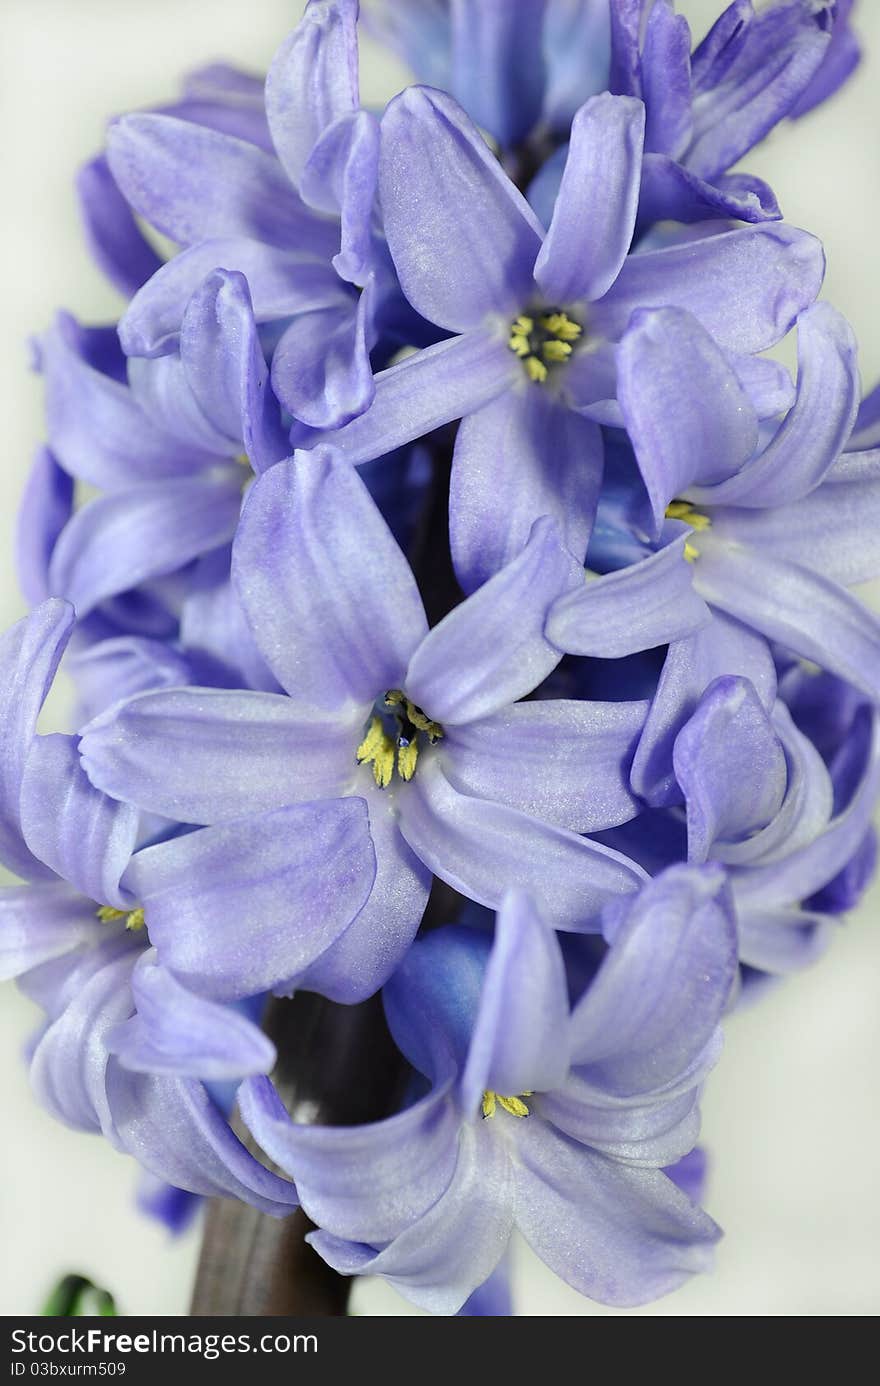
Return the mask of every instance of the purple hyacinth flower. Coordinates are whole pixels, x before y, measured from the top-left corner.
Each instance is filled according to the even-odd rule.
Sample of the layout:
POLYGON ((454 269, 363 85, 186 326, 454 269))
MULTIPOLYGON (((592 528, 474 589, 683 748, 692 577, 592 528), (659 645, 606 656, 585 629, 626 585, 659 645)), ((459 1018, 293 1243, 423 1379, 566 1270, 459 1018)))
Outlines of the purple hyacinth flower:
POLYGON ((381 1274, 416 1303, 439 1313, 454 1313, 497 1264, 515 1226, 548 1265, 581 1292, 608 1304, 629 1305, 664 1294, 707 1265, 719 1230, 661 1171, 695 1144, 699 1085, 718 1055, 718 1023, 736 971, 735 930, 719 867, 677 868, 607 913, 609 952, 571 1014, 559 941, 525 895, 512 891, 502 902, 493 942, 482 932, 453 927, 431 933, 415 944, 384 992, 392 1034, 414 1068, 432 1083, 430 1094, 399 1114, 373 1126, 338 1128, 293 1124, 267 1079, 248 1080, 242 1087, 241 1114, 264 1150, 296 1179, 304 1207, 320 1228, 309 1238, 323 1257, 344 1274, 381 1274))
POLYGON ((547 234, 490 152, 481 135, 450 96, 424 88, 411 88, 391 102, 383 118, 379 177, 385 232, 404 294, 423 317, 456 335, 410 356, 376 376, 376 397, 370 408, 331 440, 355 464, 373 458, 452 419, 463 418, 456 442, 450 501, 451 542, 457 577, 470 592, 520 550, 536 517, 554 515, 573 554, 584 556, 602 479, 602 440, 595 420, 620 424, 616 361, 632 314, 640 305, 662 303, 689 310, 715 342, 718 352, 746 377, 744 387, 762 410, 769 388, 777 411, 779 369, 751 356, 779 339, 814 298, 822 278, 822 250, 812 237, 783 225, 747 227, 629 256, 638 195, 644 119, 641 101, 604 94, 589 101, 577 112, 562 186, 547 234))
POLYGON ((131 205, 149 222, 185 248, 142 288, 123 317, 119 332, 127 354, 152 357, 174 348, 186 299, 204 275, 217 266, 242 272, 249 281, 257 322, 276 324, 279 333, 272 366, 273 389, 292 414, 310 428, 337 428, 358 414, 373 400, 370 351, 401 314, 401 301, 375 212, 379 133, 378 118, 359 107, 356 0, 309 0, 303 19, 276 55, 266 80, 265 107, 273 145, 268 152, 247 140, 170 115, 143 114, 125 117, 110 130, 108 159, 113 175, 131 205))
POLYGON ((496 907, 508 883, 530 889, 556 928, 593 930, 606 899, 636 889, 642 877, 628 862, 580 835, 632 818, 639 807, 627 784, 631 750, 645 716, 645 702, 519 701, 541 684, 562 656, 543 634, 547 612, 562 590, 583 579, 549 519, 538 522, 521 555, 430 631, 412 574, 356 470, 320 449, 273 468, 255 483, 234 544, 233 575, 258 648, 285 694, 188 688, 143 694, 95 719, 81 738, 83 760, 92 781, 117 798, 205 829, 139 853, 128 884, 146 904, 151 933, 163 961, 194 990, 224 998, 304 985, 349 1002, 380 987, 409 946, 422 917, 433 873, 486 907, 496 907))
POLYGON ((845 589, 878 574, 876 532, 880 494, 880 454, 844 452, 859 408, 855 341, 846 322, 828 304, 817 304, 798 319, 799 365, 797 400, 785 418, 755 446, 759 430, 733 374, 694 319, 669 309, 637 314, 620 354, 621 402, 657 534, 686 534, 696 592, 711 606, 854 684, 870 697, 880 698, 880 620, 845 589), (665 390, 672 377, 666 362, 673 342, 676 362, 689 386, 673 400, 665 390))
POLYGON ((179 353, 156 361, 129 361, 127 384, 95 366, 88 356, 89 338, 70 317, 61 316, 39 345, 47 391, 47 412, 51 457, 41 456, 26 499, 22 524, 38 523, 30 544, 21 544, 31 589, 40 586, 40 567, 52 542, 43 584, 48 592, 74 601, 80 618, 111 598, 177 570, 230 541, 237 525, 244 479, 242 457, 260 472, 289 452, 256 330, 248 287, 241 274, 214 271, 194 293, 184 314, 179 353), (107 493, 87 502, 58 531, 59 487, 53 461, 70 475, 101 488, 107 493))
POLYGON ((142 909, 121 883, 142 831, 137 811, 96 791, 81 770, 75 736, 35 736, 36 719, 72 630, 73 612, 67 603, 50 599, 8 631, 0 642, 0 682, 6 703, 0 723, 0 860, 29 883, 0 890, 0 978, 14 978, 47 1015, 32 1052, 31 1077, 38 1098, 56 1118, 79 1129, 99 1130, 165 1182, 199 1193, 241 1197, 273 1214, 282 1216, 296 1199, 288 1183, 268 1173, 240 1144, 201 1080, 268 1072, 274 1063, 274 1047, 246 1017, 191 995, 146 952, 142 909))
POLYGON ((646 142, 639 216, 642 226, 666 219, 691 222, 717 216, 760 222, 780 216, 774 194, 761 180, 730 169, 796 107, 830 53, 835 0, 779 0, 756 13, 751 0, 733 0, 692 54, 690 30, 683 16, 676 15, 671 0, 611 0, 612 38, 611 91, 642 98, 646 106, 646 142))

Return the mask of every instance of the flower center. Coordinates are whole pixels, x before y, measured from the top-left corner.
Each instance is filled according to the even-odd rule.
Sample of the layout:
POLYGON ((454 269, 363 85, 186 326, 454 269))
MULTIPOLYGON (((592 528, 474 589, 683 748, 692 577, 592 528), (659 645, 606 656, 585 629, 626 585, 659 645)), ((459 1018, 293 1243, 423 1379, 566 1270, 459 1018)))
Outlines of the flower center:
POLYGON ((532 1092, 528 1091, 518 1096, 505 1096, 489 1090, 483 1092, 482 1105, 483 1120, 494 1116, 498 1104, 513 1117, 524 1118, 529 1116, 529 1108, 521 1098, 531 1096, 532 1092))
POLYGON ((412 779, 417 766, 420 744, 427 740, 431 745, 443 737, 443 728, 433 721, 399 689, 388 690, 370 720, 365 735, 356 752, 358 764, 372 764, 375 783, 383 789, 389 785, 396 769, 401 779, 408 781, 412 779))
POLYGON ((522 361, 529 378, 536 383, 544 383, 552 367, 565 363, 572 354, 573 344, 582 336, 583 327, 572 319, 564 311, 552 310, 537 317, 522 315, 513 322, 508 343, 510 348, 522 361))
MULTIPOLYGON (((711 527, 711 519, 706 515, 696 510, 690 502, 679 500, 674 500, 667 507, 665 511, 665 517, 669 519, 680 520, 688 524, 694 532, 705 531, 711 527)), ((699 555, 699 548, 688 540, 684 547, 684 556, 687 561, 693 563, 699 555)))
POLYGON ((128 911, 105 905, 98 908, 96 912, 97 918, 103 922, 114 922, 124 917, 126 929, 133 932, 145 928, 145 922, 144 909, 141 907, 128 911))

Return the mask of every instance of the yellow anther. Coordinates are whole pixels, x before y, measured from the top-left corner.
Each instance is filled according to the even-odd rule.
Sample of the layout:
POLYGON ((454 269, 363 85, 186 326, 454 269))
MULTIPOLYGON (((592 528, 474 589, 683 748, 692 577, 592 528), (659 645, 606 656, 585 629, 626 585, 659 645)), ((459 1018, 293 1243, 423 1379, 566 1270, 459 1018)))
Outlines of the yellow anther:
POLYGON ((488 1089, 483 1093, 482 1104, 482 1114, 484 1119, 493 1117, 496 1110, 496 1104, 500 1106, 511 1115, 518 1118, 524 1118, 529 1116, 529 1108, 520 1098, 532 1096, 531 1090, 524 1093, 520 1097, 514 1096, 504 1096, 488 1089))
POLYGON ((98 919, 102 922, 114 922, 125 917, 127 911, 108 906, 100 906, 96 912, 98 919))
POLYGON ((443 737, 443 730, 440 724, 432 720, 417 706, 406 700, 406 714, 408 719, 417 729, 427 733, 432 744, 443 737))
POLYGON ((542 383, 546 380, 548 373, 547 366, 535 356, 532 355, 525 359, 524 363, 527 373, 532 381, 536 383, 542 383))
POLYGON ((370 761, 381 747, 386 735, 382 721, 378 715, 374 715, 370 722, 367 732, 356 752, 357 760, 362 763, 370 761))
POLYGON ((415 773, 418 757, 418 742, 414 739, 404 746, 398 742, 397 755, 397 764, 398 772, 404 781, 410 781, 415 773))
POLYGON ((142 907, 129 911, 109 906, 100 906, 96 912, 97 918, 104 923, 115 922, 124 918, 126 929, 133 932, 145 928, 145 915, 142 907))
POLYGON ((711 527, 710 517, 696 510, 690 502, 679 500, 675 500, 667 506, 664 518, 681 520, 688 524, 696 531, 703 531, 711 527))
POLYGON ((686 540, 683 551, 683 556, 687 562, 694 563, 699 556, 699 549, 694 545, 686 540))
POLYGON ((572 320, 564 312, 556 312, 540 319, 540 326, 558 340, 569 343, 577 341, 582 334, 583 330, 582 326, 572 320))
POLYGON ((521 315, 515 321, 513 325, 513 333, 526 336, 534 330, 534 319, 526 315, 521 315))
POLYGON ((395 750, 394 744, 389 737, 372 758, 374 780, 379 788, 385 789, 391 781, 394 772, 395 750))
POLYGON ((509 340, 509 346, 512 351, 521 358, 525 358, 529 356, 531 351, 531 347, 528 338, 514 334, 512 334, 509 340))
POLYGON ((545 342, 542 347, 542 354, 546 361, 554 364, 563 362, 572 354, 572 348, 570 343, 554 339, 545 342))
POLYGON ((406 701, 404 693, 398 689, 387 690, 384 699, 385 706, 394 707, 402 704, 406 701))
POLYGON ((249 457, 245 452, 243 452, 235 456, 234 461, 243 467, 250 468, 251 464, 249 457))

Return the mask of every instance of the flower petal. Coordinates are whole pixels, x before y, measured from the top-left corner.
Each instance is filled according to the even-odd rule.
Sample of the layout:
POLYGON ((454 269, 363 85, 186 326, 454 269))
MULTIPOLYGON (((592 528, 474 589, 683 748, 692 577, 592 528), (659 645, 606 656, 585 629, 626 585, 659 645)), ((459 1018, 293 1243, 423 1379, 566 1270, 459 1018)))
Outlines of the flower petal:
POLYGON ((636 308, 670 306, 689 310, 723 349, 740 352, 759 352, 779 341, 818 294, 824 273, 824 256, 820 242, 804 232, 780 223, 746 227, 695 239, 628 257, 615 284, 591 312, 594 331, 612 340, 620 340, 636 308))
POLYGON ((313 1219, 336 1236, 362 1241, 388 1242, 401 1233, 434 1204, 450 1184, 456 1165, 459 1116, 449 1097, 449 1081, 406 1110, 386 1120, 370 1124, 342 1127, 293 1123, 267 1078, 245 1081, 240 1091, 240 1108, 243 1121, 266 1154, 296 1182, 304 1205, 313 1219))
POLYGON ((299 23, 276 53, 266 80, 266 110, 273 141, 280 160, 294 186, 298 186, 310 154, 325 131, 339 118, 358 107, 357 0, 312 0, 299 23))
POLYGON ((275 1046, 247 1017, 231 1006, 218 1004, 189 992, 168 970, 157 963, 153 949, 141 955, 130 979, 136 1014, 109 1033, 106 1045, 128 1071, 223 1081, 271 1071, 276 1059, 275 1046))
POLYGON ((638 204, 642 153, 645 129, 645 110, 642 102, 630 97, 605 93, 590 98, 577 112, 572 127, 570 145, 551 224, 535 265, 535 278, 549 302, 561 305, 602 298, 617 279, 632 242, 638 204))
POLYGON ((21 831, 20 803, 22 782, 27 759, 32 747, 38 717, 74 625, 74 610, 67 602, 54 598, 46 601, 0 636, 0 861, 19 876, 41 878, 50 874, 25 845, 21 831))
POLYGON ((734 476, 753 453, 758 440, 758 417, 727 360, 705 329, 691 314, 672 307, 636 311, 618 349, 618 398, 651 504, 657 535, 661 531, 667 506, 697 481, 709 485, 734 476))
POLYGON ((94 901, 123 909, 132 909, 135 903, 120 886, 120 880, 135 847, 140 816, 134 807, 113 800, 91 786, 79 762, 78 737, 56 734, 36 737, 25 764, 21 794, 21 830, 31 851, 56 873, 94 901))
POLYGON ((145 692, 100 714, 83 730, 79 750, 91 781, 111 795, 168 818, 187 823, 217 823, 341 791, 353 774, 360 722, 301 706, 278 694, 201 688, 182 688, 145 692))
POLYGON ((233 579, 257 643, 277 679, 292 695, 321 708, 341 707, 353 700, 366 707, 390 689, 401 687, 408 660, 428 629, 415 578, 362 480, 347 461, 322 448, 270 469, 251 489, 233 548, 233 579))
POLYGON ((375 876, 375 858, 370 838, 366 804, 355 797, 285 807, 252 818, 211 827, 140 851, 133 860, 124 882, 144 904, 151 937, 161 961, 191 990, 216 1000, 243 998, 273 989, 283 990, 346 929, 367 899, 375 876))
POLYGON ((607 1159, 553 1130, 547 1123, 527 1122, 519 1136, 516 1168, 516 1224, 540 1259, 574 1288, 598 1302, 624 1307, 645 1303, 678 1287, 693 1274, 710 1268, 711 1249, 721 1232, 661 1171, 633 1169, 607 1159))
POLYGON ((478 903, 498 909, 506 889, 519 887, 530 895, 552 927, 577 932, 592 932, 599 926, 595 915, 607 901, 637 889, 644 876, 641 869, 622 855, 578 835, 537 821, 514 809, 458 793, 443 774, 439 758, 424 758, 412 783, 399 795, 400 831, 415 852, 436 875, 478 903))
POLYGON ((528 387, 507 391, 462 421, 456 439, 450 488, 450 535, 455 572, 466 594, 472 592, 517 556, 527 542, 534 521, 547 514, 558 523, 565 544, 576 558, 585 555, 602 478, 603 445, 599 428, 551 398, 542 387, 528 387))
POLYGON ((128 202, 121 192, 111 172, 105 155, 101 154, 84 164, 77 174, 76 189, 82 223, 89 249, 98 266, 118 290, 128 299, 161 267, 162 261, 139 228, 128 202))
POLYGON ((452 67, 448 86, 476 124, 487 131, 503 146, 516 146, 527 134, 540 118, 544 92, 545 73, 541 50, 546 0, 523 0, 514 8, 504 0, 451 0, 452 67))
POLYGON ((820 484, 846 445, 855 422, 860 396, 856 341, 850 326, 830 304, 822 302, 805 311, 798 320, 799 371, 796 403, 766 448, 737 474, 711 482, 708 476, 694 475, 698 483, 686 492, 696 504, 745 506, 762 509, 796 502, 820 484))
POLYGON ((375 386, 369 354, 372 334, 371 293, 366 289, 358 300, 297 316, 284 331, 273 354, 272 369, 273 386, 279 398, 297 419, 316 429, 337 429, 364 413, 375 397, 375 386))
POLYGON ((185 247, 213 237, 245 237, 281 248, 306 244, 332 255, 336 248, 333 227, 315 217, 302 203, 276 160, 250 142, 168 115, 135 113, 112 123, 108 135, 108 160, 114 179, 131 206, 159 231, 185 247))
POLYGON ((487 965, 467 1061, 461 1081, 461 1100, 465 1112, 477 1112, 484 1090, 510 1095, 555 1089, 563 1083, 570 1064, 566 1041, 569 1011, 567 981, 559 941, 526 894, 520 891, 507 892, 497 916, 494 942, 487 965))
POLYGON ((488 717, 449 730, 438 751, 448 780, 461 792, 508 805, 543 821, 581 833, 596 831, 618 825, 635 816, 641 806, 629 788, 629 766, 648 711, 649 703, 552 700, 520 702, 488 717))
POLYGON ((88 501, 65 527, 53 552, 49 577, 52 591, 69 599, 76 607, 80 618, 109 597, 128 591, 149 580, 176 571, 195 558, 228 542, 235 532, 240 509, 241 469, 235 464, 220 464, 215 468, 193 477, 145 483, 88 501))
POLYGON ((524 198, 511 183, 474 125, 451 97, 430 88, 409 87, 390 103, 383 117, 379 179, 385 233, 404 293, 412 306, 431 322, 458 332, 479 326, 489 313, 511 313, 525 307, 533 289, 532 272, 543 232, 524 198))
POLYGON ((559 598, 553 606, 546 627, 547 638, 566 653, 597 658, 614 659, 681 640, 706 624, 710 618, 708 608, 694 590, 691 565, 684 560, 685 535, 640 561, 588 581, 559 598))
POLYGON ((694 713, 676 737, 673 753, 674 770, 686 802, 689 861, 705 862, 717 840, 739 841, 764 828, 780 810, 786 792, 787 768, 783 748, 752 685, 746 679, 730 676, 716 679, 704 692, 694 713))
POLYGON ((700 540, 700 556, 695 565, 695 584, 707 601, 755 628, 767 638, 784 644, 803 658, 809 659, 855 685, 873 699, 880 699, 880 618, 868 610, 858 598, 804 566, 768 554, 765 550, 734 546, 709 534, 700 540))
POLYGON ((523 552, 430 630, 411 658, 405 681, 406 694, 434 720, 445 725, 466 723, 487 716, 535 689, 555 667, 562 655, 543 635, 549 608, 566 589, 581 581, 581 568, 563 546, 555 523, 545 518, 535 522, 523 552))

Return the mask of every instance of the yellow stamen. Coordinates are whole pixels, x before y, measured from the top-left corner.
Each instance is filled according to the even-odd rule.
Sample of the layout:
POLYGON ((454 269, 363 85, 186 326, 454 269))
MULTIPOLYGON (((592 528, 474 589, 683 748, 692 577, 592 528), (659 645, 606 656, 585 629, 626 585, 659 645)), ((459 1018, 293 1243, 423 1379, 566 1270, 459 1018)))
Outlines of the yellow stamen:
MULTIPOLYGON (((502 1095, 490 1090, 483 1092, 482 1105, 482 1114, 484 1119, 493 1117, 496 1110, 496 1104, 516 1118, 524 1118, 529 1116, 529 1108, 519 1097, 502 1095)), ((527 1091, 520 1096, 527 1097, 532 1095, 532 1091, 527 1091)))
POLYGON ((582 335, 583 329, 581 325, 571 320, 565 312, 558 312, 546 316, 540 319, 540 326, 562 342, 575 342, 582 335))
POLYGON ((414 739, 406 745, 401 745, 398 741, 397 756, 397 764, 398 772, 404 781, 410 781, 415 773, 418 757, 418 742, 414 739))
POLYGON ((528 336, 534 329, 534 319, 526 315, 521 315, 515 321, 513 325, 513 333, 528 336))
POLYGON ((372 763, 375 782, 381 788, 387 787, 393 775, 395 756, 395 743, 386 731, 382 720, 378 715, 374 715, 370 722, 366 735, 357 749, 356 756, 359 763, 372 763))
POLYGON ((683 554, 685 560, 690 563, 695 563, 699 555, 699 549, 687 540, 684 545, 683 554))
POLYGON ((145 928, 145 920, 144 909, 141 907, 128 911, 109 906, 100 906, 96 912, 99 921, 107 923, 115 922, 124 918, 126 929, 133 932, 145 928))
POLYGON ((532 381, 536 383, 542 383, 546 380, 548 373, 547 366, 535 356, 529 356, 524 363, 527 373, 532 381))
POLYGON ((547 340, 542 347, 542 354, 546 361, 552 363, 560 363, 565 361, 572 353, 572 348, 570 344, 566 342, 558 340, 547 340))
POLYGON ((711 519, 706 515, 697 511, 691 503, 686 501, 676 500, 668 505, 665 512, 665 518, 681 520, 687 523, 696 531, 703 531, 711 527, 711 519))

